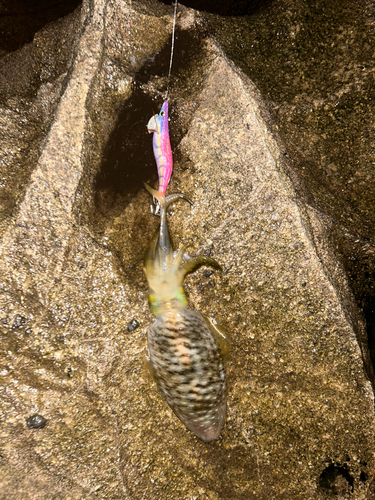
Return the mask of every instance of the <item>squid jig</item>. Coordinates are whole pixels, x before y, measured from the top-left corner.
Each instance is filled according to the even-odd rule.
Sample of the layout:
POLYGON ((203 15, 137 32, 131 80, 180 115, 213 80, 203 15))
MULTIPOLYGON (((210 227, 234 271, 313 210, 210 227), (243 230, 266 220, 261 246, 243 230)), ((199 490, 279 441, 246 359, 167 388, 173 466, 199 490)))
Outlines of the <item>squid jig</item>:
MULTIPOLYGON (((158 190, 159 190, 161 194, 165 195, 168 184, 172 173, 173 165, 173 160, 169 135, 168 116, 168 102, 169 86, 171 74, 174 50, 175 30, 177 11, 178 1, 175 0, 173 25, 172 32, 172 38, 170 59, 167 86, 165 99, 159 113, 152 116, 147 125, 148 132, 153 134, 153 151, 157 166, 159 182, 158 190)), ((158 208, 154 211, 158 213, 158 208)))

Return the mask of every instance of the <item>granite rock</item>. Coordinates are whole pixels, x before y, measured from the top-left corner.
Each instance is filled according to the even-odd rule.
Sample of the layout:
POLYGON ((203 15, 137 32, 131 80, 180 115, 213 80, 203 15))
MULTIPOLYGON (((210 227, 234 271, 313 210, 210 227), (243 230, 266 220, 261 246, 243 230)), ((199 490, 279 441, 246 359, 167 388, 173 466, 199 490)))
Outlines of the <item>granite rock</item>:
MULTIPOLYGON (((113 2, 102 0, 89 2, 65 20, 70 40, 44 81, 29 78, 25 112, 25 85, 9 99, 3 99, 3 122, 10 127, 11 148, 24 151, 16 160, 3 149, 4 172, 9 174, 15 161, 29 169, 20 183, 9 187, 1 224, 0 283, 1 359, 0 372, 1 498, 212 499, 322 499, 331 496, 369 498, 374 460, 374 412, 373 375, 363 320, 352 295, 345 272, 328 236, 330 220, 295 186, 298 174, 285 156, 285 148, 263 98, 249 77, 229 59, 218 38, 206 35, 204 18, 190 9, 181 9, 179 39, 191 49, 187 60, 175 64, 170 95, 172 111, 171 131, 175 168, 169 191, 180 191, 193 198, 194 206, 176 205, 168 219, 175 245, 188 244, 190 255, 209 254, 222 264, 224 271, 206 277, 201 271, 186 281, 190 305, 227 327, 232 344, 228 360, 228 417, 220 441, 203 444, 182 425, 162 399, 144 365, 145 329, 153 320, 147 304, 147 284, 142 272, 143 253, 159 221, 149 212, 150 198, 140 181, 156 179, 147 167, 129 187, 137 157, 152 143, 146 132, 148 105, 155 100, 159 105, 167 82, 157 67, 163 55, 168 59, 172 9, 156 2, 113 2), (15 115, 38 117, 28 133, 32 162, 26 152, 22 126, 14 127, 15 115), (27 417, 42 414, 48 423, 37 431, 26 428, 27 417), (135 318, 140 327, 128 334, 128 324, 135 318), (132 139, 140 121, 145 135, 132 139), (120 154, 114 161, 113 142, 118 141, 120 154), (119 129, 131 139, 119 138, 119 129)), ((18 67, 23 53, 34 51, 34 43, 7 57, 18 67)), ((52 46, 45 31, 40 43, 52 46)))

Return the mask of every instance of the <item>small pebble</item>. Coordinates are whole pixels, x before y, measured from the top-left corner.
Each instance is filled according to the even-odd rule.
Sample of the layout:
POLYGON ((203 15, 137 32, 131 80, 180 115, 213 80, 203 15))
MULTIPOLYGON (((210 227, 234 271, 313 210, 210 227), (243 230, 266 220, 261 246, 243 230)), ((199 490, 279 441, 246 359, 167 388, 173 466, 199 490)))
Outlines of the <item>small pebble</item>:
POLYGON ((41 429, 46 425, 47 421, 42 415, 37 414, 30 417, 26 420, 27 427, 30 429, 41 429))
POLYGON ((207 278, 208 278, 215 273, 213 272, 215 271, 209 270, 205 270, 204 272, 203 270, 203 275, 207 278))
POLYGON ((127 327, 127 331, 130 332, 131 332, 138 328, 139 326, 139 322, 137 320, 133 319, 129 322, 129 323, 127 327))
POLYGON ((19 328, 25 324, 27 320, 25 319, 27 318, 20 316, 22 315, 17 314, 15 317, 13 324, 13 328, 19 328))
POLYGON ((213 244, 209 244, 211 245, 205 250, 204 255, 208 257, 210 257, 212 253, 213 249, 213 244))
POLYGON ((134 270, 136 268, 136 264, 132 263, 134 264, 130 264, 129 267, 129 269, 134 270))

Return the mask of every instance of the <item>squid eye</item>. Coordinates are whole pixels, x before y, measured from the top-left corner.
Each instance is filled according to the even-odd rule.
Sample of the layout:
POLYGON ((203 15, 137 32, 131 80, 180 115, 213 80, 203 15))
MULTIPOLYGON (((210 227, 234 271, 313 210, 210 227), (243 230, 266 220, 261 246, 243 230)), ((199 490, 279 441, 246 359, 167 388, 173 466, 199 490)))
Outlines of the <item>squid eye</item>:
POLYGON ((163 118, 165 115, 165 111, 161 111, 160 114, 163 118))

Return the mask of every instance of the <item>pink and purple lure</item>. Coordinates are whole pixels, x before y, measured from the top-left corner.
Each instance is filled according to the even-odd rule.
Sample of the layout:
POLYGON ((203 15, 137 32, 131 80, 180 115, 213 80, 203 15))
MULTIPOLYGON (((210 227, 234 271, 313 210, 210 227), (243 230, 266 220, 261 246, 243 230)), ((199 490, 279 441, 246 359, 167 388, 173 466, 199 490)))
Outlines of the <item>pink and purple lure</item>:
POLYGON ((163 104, 159 114, 155 114, 149 121, 147 126, 149 133, 153 132, 153 149, 158 171, 159 181, 159 185, 158 189, 164 196, 172 173, 173 163, 169 134, 168 121, 168 99, 163 104))

